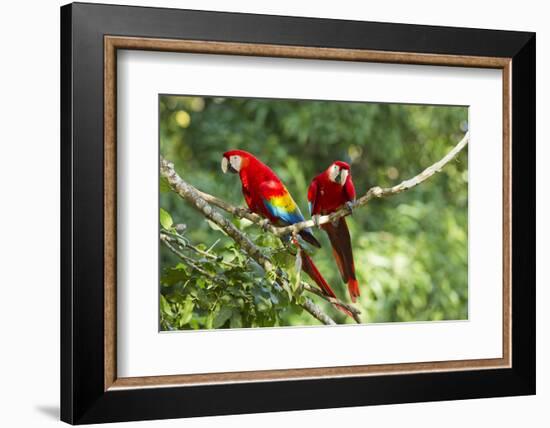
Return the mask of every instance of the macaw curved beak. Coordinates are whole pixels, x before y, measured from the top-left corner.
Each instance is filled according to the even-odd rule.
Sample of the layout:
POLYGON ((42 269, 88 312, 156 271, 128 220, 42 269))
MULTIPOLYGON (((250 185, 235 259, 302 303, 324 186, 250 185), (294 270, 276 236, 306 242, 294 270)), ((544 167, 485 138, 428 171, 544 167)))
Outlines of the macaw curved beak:
POLYGON ((336 181, 340 183, 342 185, 344 185, 346 181, 348 175, 348 171, 344 169, 340 169, 340 170, 336 178, 336 181))
POLYGON ((227 173, 228 169, 228 160, 225 156, 223 157, 222 158, 221 165, 221 169, 224 174, 227 173))
POLYGON ((230 160, 224 156, 222 159, 221 163, 221 167, 222 171, 224 174, 228 172, 236 174, 239 172, 232 164, 230 160))

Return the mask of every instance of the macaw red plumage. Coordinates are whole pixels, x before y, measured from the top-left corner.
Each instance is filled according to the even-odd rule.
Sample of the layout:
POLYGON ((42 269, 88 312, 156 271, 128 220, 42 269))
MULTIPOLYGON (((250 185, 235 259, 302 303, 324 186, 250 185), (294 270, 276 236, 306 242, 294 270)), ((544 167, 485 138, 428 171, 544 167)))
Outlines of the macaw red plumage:
MULTIPOLYGON (((222 163, 222 169, 224 173, 228 171, 239 174, 242 185, 242 190, 246 203, 251 211, 264 217, 277 226, 285 226, 304 221, 304 218, 299 208, 284 185, 275 173, 266 165, 250 153, 240 150, 232 150, 223 154, 222 163)), ((320 273, 310 257, 298 244, 299 251, 302 257, 302 268, 317 284, 324 293, 331 297, 336 297, 334 292, 320 273)), ((310 229, 304 229, 299 234, 304 240, 317 247, 321 246, 310 229)))
MULTIPOLYGON (((348 203, 355 201, 356 195, 349 164, 341 161, 336 161, 320 174, 313 179, 308 190, 308 197, 311 215, 327 215, 337 210, 348 203)), ((334 223, 325 223, 320 227, 327 232, 331 243, 335 260, 344 282, 348 284, 348 288, 351 299, 354 303, 360 294, 358 283, 356 278, 353 257, 350 235, 345 218, 341 218, 334 223)))

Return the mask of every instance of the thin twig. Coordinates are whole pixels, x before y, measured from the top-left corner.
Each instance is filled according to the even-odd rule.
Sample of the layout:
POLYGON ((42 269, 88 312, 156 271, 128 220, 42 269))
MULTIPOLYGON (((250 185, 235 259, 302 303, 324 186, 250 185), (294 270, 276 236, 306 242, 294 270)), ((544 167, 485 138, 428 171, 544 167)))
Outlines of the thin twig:
POLYGON ((197 265, 193 259, 189 257, 182 253, 174 247, 171 243, 169 239, 166 235, 161 234, 160 238, 167 248, 177 256, 181 259, 193 269, 204 275, 211 279, 215 279, 215 275, 214 275, 207 271, 197 265))
POLYGON ((219 237, 206 251, 208 254, 220 241, 219 237))
POLYGON ((238 267, 235 263, 228 262, 221 257, 200 249, 194 245, 190 244, 186 245, 192 250, 201 255, 210 259, 218 262, 226 266, 231 268, 235 268, 238 267))
POLYGON ((179 246, 185 249, 189 249, 200 255, 220 263, 228 267, 233 268, 239 267, 233 263, 225 261, 222 256, 217 256, 207 251, 202 250, 196 246, 188 242, 186 242, 182 236, 166 231, 161 231, 160 234, 168 237, 167 239, 171 241, 175 241, 179 246))
POLYGON ((300 284, 303 289, 311 293, 315 294, 335 306, 340 306, 349 311, 356 322, 356 323, 361 324, 362 322, 360 317, 361 311, 354 306, 350 304, 344 302, 336 298, 329 296, 325 294, 320 290, 303 281, 300 284))

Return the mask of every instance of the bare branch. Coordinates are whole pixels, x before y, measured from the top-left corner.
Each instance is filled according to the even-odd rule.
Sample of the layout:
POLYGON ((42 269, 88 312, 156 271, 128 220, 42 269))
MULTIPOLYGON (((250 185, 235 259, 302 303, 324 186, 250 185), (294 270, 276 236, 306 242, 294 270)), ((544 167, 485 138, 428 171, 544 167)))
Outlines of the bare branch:
POLYGON ((334 212, 329 215, 320 216, 317 224, 312 220, 305 221, 288 226, 276 228, 275 234, 279 236, 285 235, 291 233, 296 233, 304 229, 331 222, 351 214, 350 208, 354 209, 366 205, 372 198, 380 198, 398 194, 410 189, 420 184, 438 172, 455 157, 467 144, 469 140, 469 132, 467 132, 458 144, 441 159, 427 168, 419 174, 392 187, 388 188, 383 188, 376 186, 369 189, 366 194, 356 200, 349 208, 345 206, 334 212))
MULTIPOLYGON (((291 225, 282 227, 278 227, 271 225, 265 225, 266 230, 276 235, 280 236, 297 233, 304 229, 331 222, 351 214, 350 208, 353 209, 364 206, 372 199, 386 197, 398 194, 410 189, 425 181, 438 172, 446 165, 457 156, 460 151, 469 143, 469 133, 467 132, 458 144, 441 159, 417 175, 394 186, 389 188, 383 188, 376 186, 369 189, 366 194, 359 198, 349 207, 345 206, 334 212, 329 215, 320 216, 317 224, 312 220, 308 220, 291 225)), ((263 224, 264 219, 260 216, 251 212, 247 208, 236 207, 216 197, 197 190, 203 199, 223 210, 239 218, 245 218, 257 224, 263 224)))
POLYGON ((326 325, 336 325, 335 321, 331 318, 318 307, 320 306, 315 305, 311 299, 306 299, 304 303, 301 306, 310 314, 321 322, 326 325))
POLYGON ((302 281, 300 285, 304 290, 317 295, 318 296, 335 306, 339 306, 349 311, 356 322, 356 323, 361 324, 362 322, 360 317, 361 311, 352 305, 335 298, 326 295, 322 293, 322 291, 318 289, 303 281, 302 281))
MULTIPOLYGON (((201 197, 207 202, 239 218, 245 218, 255 223, 259 223, 265 219, 259 215, 252 212, 249 209, 241 207, 236 207, 225 201, 221 199, 207 193, 201 191, 197 189, 197 194, 201 197)), ((274 231, 277 228, 272 227, 274 231)))

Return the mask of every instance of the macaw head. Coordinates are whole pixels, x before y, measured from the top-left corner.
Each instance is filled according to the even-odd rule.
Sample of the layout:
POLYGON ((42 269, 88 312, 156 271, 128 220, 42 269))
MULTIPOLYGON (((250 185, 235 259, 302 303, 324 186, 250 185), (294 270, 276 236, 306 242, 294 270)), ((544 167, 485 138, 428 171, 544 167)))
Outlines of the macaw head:
POLYGON ((328 175, 329 180, 342 186, 345 184, 347 179, 350 174, 350 166, 346 162, 340 161, 335 161, 330 165, 326 171, 327 177, 328 175))
POLYGON ((242 150, 232 150, 224 153, 221 162, 221 168, 224 174, 229 172, 237 174, 244 168, 248 165, 251 159, 254 158, 252 154, 242 150))

